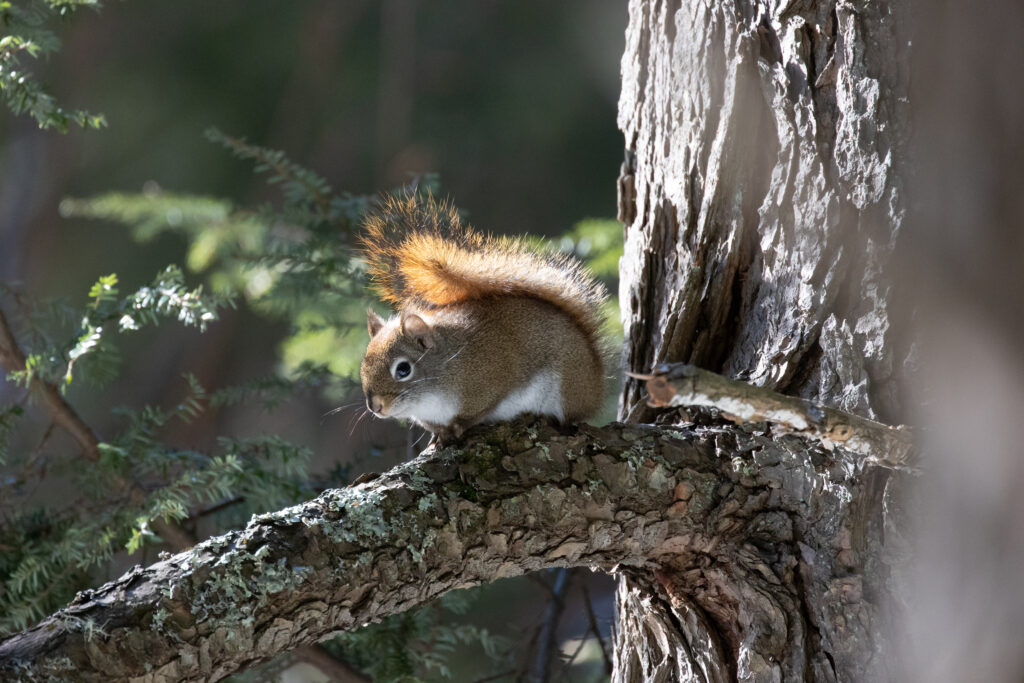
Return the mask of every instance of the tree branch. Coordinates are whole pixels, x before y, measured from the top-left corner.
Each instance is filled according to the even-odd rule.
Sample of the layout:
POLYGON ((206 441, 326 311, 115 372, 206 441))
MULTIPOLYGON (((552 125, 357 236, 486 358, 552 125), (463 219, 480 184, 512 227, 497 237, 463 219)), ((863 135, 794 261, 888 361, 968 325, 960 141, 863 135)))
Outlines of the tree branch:
MULTIPOLYGON (((471 430, 460 445, 428 452, 366 484, 326 492, 314 500, 274 513, 255 516, 245 529, 220 536, 146 568, 137 567, 114 582, 79 594, 67 608, 0 644, 0 680, 12 676, 27 681, 72 678, 79 681, 146 680, 214 680, 283 652, 415 607, 447 591, 546 568, 586 565, 612 571, 625 565, 643 572, 680 553, 712 557, 747 557, 746 540, 765 534, 781 515, 807 516, 809 509, 802 495, 785 491, 786 482, 796 477, 830 483, 815 495, 815 525, 825 513, 840 515, 858 495, 856 456, 791 434, 772 438, 729 424, 666 429, 633 425, 557 427, 518 422, 471 430)), ((825 567, 841 549, 817 542, 809 532, 804 543, 820 545, 818 563, 825 567)))
MULTIPOLYGON (((54 420, 75 439, 81 447, 86 458, 93 462, 99 461, 99 438, 66 401, 55 386, 33 378, 29 385, 29 389, 42 399, 54 420)), ((0 366, 7 374, 26 371, 26 357, 17 344, 4 313, 0 309, 0 366)))
POLYGON ((803 399, 784 395, 768 389, 725 377, 692 365, 679 363, 660 365, 653 375, 633 375, 639 379, 646 379, 650 405, 657 407, 696 405, 717 408, 729 418, 739 422, 767 421, 821 440, 826 446, 841 445, 848 451, 862 455, 871 463, 895 469, 912 469, 917 451, 910 432, 905 427, 893 427, 803 399))
POLYGON ((585 581, 581 581, 580 584, 584 604, 587 614, 591 631, 594 635, 600 648, 600 652, 603 660, 605 673, 610 675, 613 669, 612 664, 612 660, 608 652, 607 646, 601 632, 590 594, 585 581))
POLYGON ((298 659, 302 660, 313 666, 329 678, 332 683, 369 683, 370 679, 354 670, 345 662, 339 659, 321 646, 315 644, 302 647, 298 652, 298 659))
MULTIPOLYGON (((54 421, 70 434, 82 449, 82 455, 91 462, 96 463, 100 457, 99 449, 100 439, 92 429, 62 396, 56 386, 34 378, 29 383, 30 391, 40 397, 54 421)), ((26 357, 14 337, 4 313, 0 308, 0 367, 7 373, 24 372, 26 368, 26 357)), ((179 552, 195 544, 195 539, 177 525, 159 518, 152 521, 153 529, 169 547, 179 552)), ((112 475, 116 484, 128 491, 132 503, 139 504, 145 499, 146 493, 138 483, 112 475)))
POLYGON ((565 597, 572 582, 572 575, 568 569, 559 569, 556 574, 554 582, 550 590, 550 596, 541 626, 536 635, 536 645, 532 664, 526 680, 530 683, 547 683, 550 673, 552 654, 557 648, 557 630, 565 608, 565 597))

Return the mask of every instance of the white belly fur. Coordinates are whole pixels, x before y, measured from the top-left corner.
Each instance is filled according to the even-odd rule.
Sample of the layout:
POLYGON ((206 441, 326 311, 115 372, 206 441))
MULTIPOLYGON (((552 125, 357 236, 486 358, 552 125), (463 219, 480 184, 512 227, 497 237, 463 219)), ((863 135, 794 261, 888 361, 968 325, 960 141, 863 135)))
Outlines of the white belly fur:
POLYGON ((461 404, 457 397, 446 392, 428 392, 410 403, 401 405, 400 411, 392 415, 396 417, 411 417, 419 422, 437 425, 449 425, 459 413, 461 404))
POLYGON ((544 370, 535 375, 527 384, 514 390, 505 397, 491 413, 484 418, 485 423, 509 420, 523 413, 531 413, 552 416, 562 421, 564 415, 561 390, 561 376, 553 370, 544 370))

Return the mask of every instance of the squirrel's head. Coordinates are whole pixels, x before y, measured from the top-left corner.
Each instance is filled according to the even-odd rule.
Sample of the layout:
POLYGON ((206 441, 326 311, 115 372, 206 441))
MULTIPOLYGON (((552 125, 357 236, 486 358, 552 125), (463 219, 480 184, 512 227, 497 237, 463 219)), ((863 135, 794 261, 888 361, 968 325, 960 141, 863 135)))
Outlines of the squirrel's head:
POLYGON ((392 417, 426 419, 419 412, 418 407, 424 396, 436 386, 439 335, 425 316, 406 310, 386 321, 370 310, 368 314, 368 328, 370 341, 361 365, 360 377, 368 408, 379 417, 392 417))

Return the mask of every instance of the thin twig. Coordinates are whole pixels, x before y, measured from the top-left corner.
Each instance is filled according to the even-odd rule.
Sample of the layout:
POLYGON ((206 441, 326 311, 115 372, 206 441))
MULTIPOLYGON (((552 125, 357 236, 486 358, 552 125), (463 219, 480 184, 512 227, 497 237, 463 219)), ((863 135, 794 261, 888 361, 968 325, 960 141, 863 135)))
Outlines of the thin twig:
MULTIPOLYGON (((32 378, 28 388, 43 400, 54 420, 74 438, 80 445, 86 458, 93 462, 99 461, 99 438, 65 400, 54 385, 32 378)), ((26 371, 26 357, 16 342, 4 313, 0 309, 0 365, 7 374, 26 371)))
POLYGON ((488 683, 491 681, 497 680, 503 677, 511 676, 517 673, 517 669, 514 668, 474 680, 473 683, 488 683))
POLYGON ((192 520, 215 514, 235 505, 242 503, 245 499, 241 496, 237 496, 199 510, 188 518, 192 520))
POLYGON ((26 460, 22 468, 22 475, 27 476, 28 472, 34 465, 43 451, 45 445, 51 436, 56 425, 56 421, 51 421, 35 448, 26 460))
POLYGON ((574 574, 568 569, 563 568, 556 570, 555 579, 551 588, 551 599, 548 603, 542 625, 537 635, 535 655, 527 679, 531 683, 548 683, 552 653, 557 647, 557 631, 565 606, 565 596, 570 586, 574 574))
POLYGON ((563 662, 561 669, 561 674, 565 675, 571 667, 582 650, 586 643, 585 633, 573 653, 563 662))
POLYGON ((324 647, 318 644, 300 647, 295 653, 298 657, 314 667, 327 676, 332 683, 368 683, 370 679, 352 668, 345 662, 337 657, 324 647))
POLYGON ((547 599, 550 600, 554 599, 554 593, 552 587, 542 579, 540 573, 530 573, 525 577, 530 581, 534 583, 541 588, 542 588, 547 595, 547 599))
MULTIPOLYGON (((17 477, 4 483, 3 486, 10 489, 17 489, 25 485, 29 480, 30 471, 35 465, 38 460, 56 425, 56 421, 51 421, 40 440, 21 467, 17 477)), ((39 481, 45 478, 45 464, 43 470, 38 478, 35 486, 33 486, 33 492, 39 481)), ((31 498, 31 495, 25 497, 31 498)))
POLYGON ((585 607, 590 625, 590 630, 594 635, 598 641, 605 667, 605 673, 612 674, 612 662, 605 641, 602 636, 593 607, 591 598, 585 581, 581 581, 580 585, 583 596, 585 607))

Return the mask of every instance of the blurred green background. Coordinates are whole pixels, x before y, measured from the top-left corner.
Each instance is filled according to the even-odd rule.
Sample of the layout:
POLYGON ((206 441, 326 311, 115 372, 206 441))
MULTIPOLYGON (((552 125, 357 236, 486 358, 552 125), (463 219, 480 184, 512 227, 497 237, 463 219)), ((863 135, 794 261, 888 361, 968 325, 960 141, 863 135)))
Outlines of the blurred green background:
MULTIPOLYGON (((39 80, 64 104, 106 115, 106 130, 40 131, 28 117, 0 116, 0 282, 17 283, 35 297, 64 295, 80 305, 98 276, 116 272, 126 292, 148 282, 168 263, 185 263, 189 245, 181 235, 165 233, 143 242, 115 223, 60 216, 60 201, 114 191, 183 193, 226 198, 239 207, 277 201, 277 193, 244 162, 202 136, 208 127, 275 149, 325 178, 338 191, 372 195, 425 173, 438 173, 441 193, 452 197, 474 226, 490 232, 535 234, 558 240, 569 234, 579 255, 600 256, 604 278, 615 294, 615 244, 602 244, 609 224, 583 220, 614 218, 615 182, 624 146, 615 122, 626 7, 616 0, 418 2, 411 0, 276 3, 249 0, 112 2, 99 13, 83 10, 57 27, 63 49, 38 67, 39 80)), ((247 381, 279 371, 288 325, 253 311, 243 303, 203 333, 174 326, 142 331, 123 340, 123 370, 103 394, 71 388, 68 398, 102 437, 120 428, 114 406, 173 405, 187 391, 181 375, 191 372, 206 388, 247 381)), ((385 468, 409 455, 415 435, 396 423, 357 419, 362 397, 309 393, 268 412, 244 405, 208 411, 191 422, 167 426, 165 441, 197 450, 211 449, 218 435, 274 434, 312 449, 311 475, 324 481, 385 468)), ((468 647, 453 680, 472 680, 504 671, 516 657, 528 658, 555 576, 507 581, 483 589, 456 621, 480 624, 512 642, 500 662, 468 647)), ((558 638, 571 651, 589 626, 580 598, 586 584, 607 637, 612 612, 609 578, 579 572, 573 579, 558 638)), ((594 648, 581 649, 582 665, 560 672, 570 680, 602 680, 604 668, 594 648)), ((114 562, 101 580, 155 554, 148 551, 114 562)), ((220 521, 195 528, 200 537, 224 524, 220 521)), ((191 284, 201 282, 205 274, 185 271, 191 284)), ((0 385, 0 400, 16 393, 0 385)))

